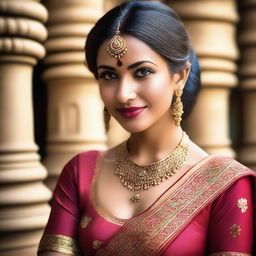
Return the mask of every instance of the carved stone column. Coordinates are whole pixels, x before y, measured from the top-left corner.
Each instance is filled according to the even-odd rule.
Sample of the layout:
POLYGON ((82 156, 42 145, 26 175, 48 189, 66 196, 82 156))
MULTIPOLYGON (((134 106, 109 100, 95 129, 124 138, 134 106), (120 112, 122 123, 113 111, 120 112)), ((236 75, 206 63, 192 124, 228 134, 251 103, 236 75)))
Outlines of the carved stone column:
POLYGON ((122 3, 124 2, 128 2, 124 0, 104 0, 104 8, 105 12, 116 6, 117 6, 122 3))
POLYGON ((85 67, 85 55, 84 48, 86 36, 92 26, 102 14, 103 6, 103 0, 90 1, 88 0, 67 0, 63 1, 55 0, 49 0, 45 2, 49 12, 49 22, 48 27, 49 37, 45 45, 47 52, 47 56, 45 60, 46 67, 43 78, 47 85, 48 91, 48 126, 47 143, 45 164, 49 172, 49 177, 47 184, 52 190, 55 185, 56 179, 64 165, 72 156, 79 152, 94 149, 104 149, 106 146, 106 138, 103 121, 103 106, 100 100, 97 83, 89 72, 85 67))
POLYGON ((41 165, 38 153, 37 152, 38 148, 34 141, 32 98, 32 72, 37 60, 43 57, 45 53, 42 43, 47 37, 47 32, 43 24, 47 19, 47 10, 37 1, 16 1, 0 0, 0 13, 5 15, 0 16, 0 50, 1 54, 0 59, 0 187, 0 256, 20 256, 22 255, 31 256, 36 254, 37 246, 48 217, 50 208, 47 203, 51 197, 51 193, 43 183, 47 173, 45 168, 41 165))
POLYGON ((186 27, 190 34, 192 42, 200 61, 202 73, 202 90, 199 97, 197 105, 185 125, 188 132, 192 139, 210 153, 218 153, 226 155, 234 156, 234 152, 231 147, 231 142, 229 136, 229 100, 230 90, 237 85, 237 78, 235 74, 236 68, 235 62, 238 57, 235 34, 238 17, 236 10, 236 4, 234 0, 207 0, 203 1, 197 0, 185 0, 183 1, 173 0, 168 2, 179 14, 184 22, 186 27))
POLYGON ((256 171, 256 0, 246 0, 241 2, 241 23, 240 30, 238 35, 241 52, 241 59, 239 67, 240 80, 240 84, 242 92, 242 102, 243 106, 242 111, 242 130, 243 128, 242 136, 242 140, 243 146, 239 154, 239 159, 246 165, 252 169, 256 171))

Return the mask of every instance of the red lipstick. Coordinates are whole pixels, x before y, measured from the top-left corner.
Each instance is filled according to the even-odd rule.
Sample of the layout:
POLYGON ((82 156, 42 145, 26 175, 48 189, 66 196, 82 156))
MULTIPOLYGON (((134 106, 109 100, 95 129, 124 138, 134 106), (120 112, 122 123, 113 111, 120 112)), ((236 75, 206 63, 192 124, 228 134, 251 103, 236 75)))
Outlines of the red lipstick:
POLYGON ((132 118, 136 117, 143 112, 143 110, 147 107, 128 107, 126 108, 118 108, 118 112, 125 118, 132 118))

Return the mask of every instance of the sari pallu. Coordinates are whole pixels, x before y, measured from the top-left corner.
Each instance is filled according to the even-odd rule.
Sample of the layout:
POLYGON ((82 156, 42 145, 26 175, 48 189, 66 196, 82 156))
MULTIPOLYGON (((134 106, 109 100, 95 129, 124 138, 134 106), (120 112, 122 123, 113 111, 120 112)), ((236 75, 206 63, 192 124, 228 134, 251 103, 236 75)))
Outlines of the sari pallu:
MULTIPOLYGON (((220 157, 212 157, 207 162, 200 166, 197 165, 189 171, 174 185, 167 191, 163 194, 164 200, 159 200, 149 209, 142 214, 128 221, 111 237, 106 245, 97 251, 96 256, 151 256, 162 255, 172 243, 186 227, 199 213, 216 199, 233 184, 241 178, 249 175, 256 177, 255 173, 233 159, 220 157)), ((207 252, 207 255, 222 256, 230 255, 232 256, 253 255, 246 252, 240 251, 219 251, 213 248, 214 252, 207 252)), ((235 239, 241 231, 239 224, 234 223, 231 227, 230 235, 234 240, 227 241, 227 243, 236 243, 235 239)), ((246 198, 239 198, 237 205, 237 211, 241 212, 241 218, 242 218, 247 206, 245 202, 246 198)), ((253 232, 251 230, 251 237, 246 238, 252 240, 253 232)), ((184 241, 184 246, 186 245, 186 241, 184 241)))

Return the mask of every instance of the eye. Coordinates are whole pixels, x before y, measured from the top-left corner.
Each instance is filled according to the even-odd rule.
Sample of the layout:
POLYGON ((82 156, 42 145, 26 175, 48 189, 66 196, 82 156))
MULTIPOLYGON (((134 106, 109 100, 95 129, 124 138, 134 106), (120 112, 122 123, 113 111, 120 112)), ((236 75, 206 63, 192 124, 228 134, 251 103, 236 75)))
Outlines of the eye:
POLYGON ((114 72, 108 71, 104 71, 100 73, 98 77, 99 79, 110 80, 117 79, 118 77, 114 72))
POLYGON ((135 74, 136 77, 145 77, 151 74, 151 73, 155 73, 154 72, 152 69, 148 68, 141 68, 137 70, 135 74))

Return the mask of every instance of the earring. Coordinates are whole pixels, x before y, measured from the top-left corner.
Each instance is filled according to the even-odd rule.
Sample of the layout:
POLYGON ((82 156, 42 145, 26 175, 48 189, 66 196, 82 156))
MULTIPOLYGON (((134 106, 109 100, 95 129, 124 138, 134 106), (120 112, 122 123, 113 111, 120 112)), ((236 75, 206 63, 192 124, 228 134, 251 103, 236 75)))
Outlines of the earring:
POLYGON ((182 114, 184 113, 183 108, 183 104, 181 100, 181 97, 183 93, 183 91, 180 87, 175 93, 176 93, 176 98, 174 104, 173 102, 172 113, 175 121, 175 125, 178 126, 180 126, 180 122, 182 121, 182 114))
POLYGON ((110 128, 110 124, 109 124, 111 116, 109 112, 105 106, 104 111, 104 118, 105 130, 106 134, 108 132, 110 128))

